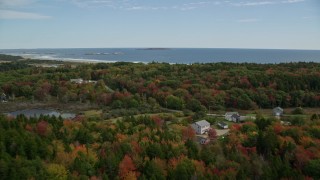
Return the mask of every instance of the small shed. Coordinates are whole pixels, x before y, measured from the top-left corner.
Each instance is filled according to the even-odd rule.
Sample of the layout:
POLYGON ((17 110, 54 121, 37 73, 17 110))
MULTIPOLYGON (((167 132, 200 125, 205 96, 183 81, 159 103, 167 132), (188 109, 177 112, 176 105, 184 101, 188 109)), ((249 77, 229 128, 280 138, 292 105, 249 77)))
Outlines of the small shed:
POLYGON ((225 123, 221 121, 222 122, 218 122, 218 126, 223 129, 228 129, 228 124, 225 123))

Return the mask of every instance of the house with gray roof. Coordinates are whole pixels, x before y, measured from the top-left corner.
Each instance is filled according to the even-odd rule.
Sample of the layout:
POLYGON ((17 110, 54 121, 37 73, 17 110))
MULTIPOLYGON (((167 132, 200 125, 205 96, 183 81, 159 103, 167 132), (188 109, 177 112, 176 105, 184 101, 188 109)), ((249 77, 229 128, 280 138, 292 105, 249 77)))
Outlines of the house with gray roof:
POLYGON ((233 114, 231 117, 232 120, 230 120, 236 123, 241 123, 245 122, 245 120, 249 117, 243 116, 238 115, 240 114, 233 114))
POLYGON ((205 120, 201 120, 201 121, 196 122, 191 125, 191 126, 195 131, 198 134, 203 134, 207 132, 208 130, 209 132, 210 127, 210 123, 205 120))
POLYGON ((233 121, 232 115, 233 116, 235 115, 240 116, 238 112, 226 112, 225 115, 225 119, 229 121, 233 121))

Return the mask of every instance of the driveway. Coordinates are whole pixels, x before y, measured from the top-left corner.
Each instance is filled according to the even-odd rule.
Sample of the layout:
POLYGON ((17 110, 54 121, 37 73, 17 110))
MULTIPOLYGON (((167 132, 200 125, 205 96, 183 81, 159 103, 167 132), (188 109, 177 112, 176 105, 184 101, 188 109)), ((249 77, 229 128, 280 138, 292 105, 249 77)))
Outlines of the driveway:
POLYGON ((222 136, 227 134, 230 130, 231 129, 215 129, 217 133, 217 136, 222 136))

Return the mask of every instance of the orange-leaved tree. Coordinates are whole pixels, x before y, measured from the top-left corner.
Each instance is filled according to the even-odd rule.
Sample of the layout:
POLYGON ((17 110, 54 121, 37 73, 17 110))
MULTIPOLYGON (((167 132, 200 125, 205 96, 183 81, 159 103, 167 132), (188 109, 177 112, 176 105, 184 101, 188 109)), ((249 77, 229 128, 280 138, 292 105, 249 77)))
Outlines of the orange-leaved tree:
POLYGON ((128 179, 133 179, 132 178, 133 173, 137 179, 138 176, 140 174, 136 171, 137 169, 134 163, 133 162, 132 158, 128 155, 125 155, 122 161, 120 162, 119 167, 119 177, 122 179, 127 179, 129 176, 130 178, 128 179))

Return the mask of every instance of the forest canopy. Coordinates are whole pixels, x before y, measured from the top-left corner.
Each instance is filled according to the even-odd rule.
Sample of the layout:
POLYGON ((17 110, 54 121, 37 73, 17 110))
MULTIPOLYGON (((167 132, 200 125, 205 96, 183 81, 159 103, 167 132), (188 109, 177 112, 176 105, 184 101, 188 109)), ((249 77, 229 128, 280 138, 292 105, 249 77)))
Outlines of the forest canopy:
POLYGON ((59 117, 41 116, 37 118, 28 118, 22 115, 15 117, 0 115, 0 177, 6 179, 186 179, 320 179, 320 117, 318 113, 311 115, 306 113, 302 107, 320 107, 320 63, 249 64, 221 63, 206 64, 128 63, 124 62, 91 64, 33 60, 18 60, 16 61, 0 63, 0 93, 3 107, 21 102, 29 102, 29 106, 36 102, 66 104, 72 107, 79 104, 84 107, 90 105, 98 109, 98 113, 94 112, 82 112, 73 119, 63 119, 59 117), (254 111, 259 108, 272 108, 276 106, 295 108, 284 121, 258 114, 255 118, 240 124, 228 122, 230 130, 226 135, 218 136, 215 128, 216 118, 207 116, 207 112, 211 110, 242 109, 254 111), (213 127, 207 134, 211 141, 203 146, 190 125, 194 121, 205 117, 213 127))
POLYGON ((146 102, 151 102, 167 108, 179 110, 187 109, 195 112, 199 111, 232 109, 247 109, 270 108, 278 106, 285 108, 290 107, 320 107, 320 63, 295 63, 263 64, 241 63, 243 64, 229 63, 193 64, 188 65, 184 64, 151 63, 147 64, 122 62, 114 63, 83 64, 71 65, 67 63, 53 68, 48 68, 41 66, 35 66, 27 61, 17 61, 19 62, 4 63, 0 64, 0 91, 11 97, 18 97, 46 101, 56 97, 62 103, 79 101, 93 103, 114 108, 135 108, 146 102), (96 81, 99 83, 87 83, 77 84, 69 80, 79 78, 96 81))

